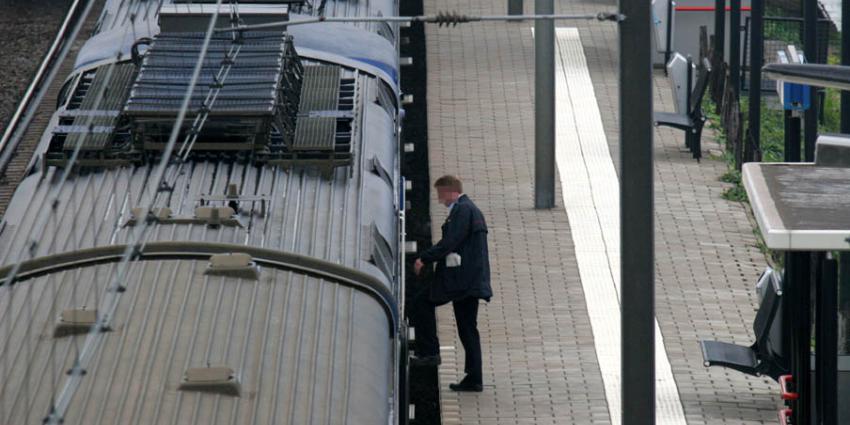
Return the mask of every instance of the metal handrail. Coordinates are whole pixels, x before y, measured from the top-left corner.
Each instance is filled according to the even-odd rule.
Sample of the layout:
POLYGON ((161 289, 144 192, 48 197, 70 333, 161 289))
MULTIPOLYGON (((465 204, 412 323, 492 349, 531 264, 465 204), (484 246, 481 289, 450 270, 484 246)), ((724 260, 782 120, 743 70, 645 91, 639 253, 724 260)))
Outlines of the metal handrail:
MULTIPOLYGON (((17 109, 8 124, 0 141, 0 176, 4 173, 12 154, 8 149, 16 150, 18 137, 12 138, 16 135, 23 112, 31 107, 35 108, 38 105, 31 105, 36 89, 40 88, 44 91, 49 85, 50 81, 45 81, 45 75, 48 69, 58 57, 57 53, 61 47, 65 45, 68 40, 69 30, 72 26, 82 0, 74 0, 50 48, 23 97, 17 109)), ((70 34, 75 33, 71 29, 70 34)))

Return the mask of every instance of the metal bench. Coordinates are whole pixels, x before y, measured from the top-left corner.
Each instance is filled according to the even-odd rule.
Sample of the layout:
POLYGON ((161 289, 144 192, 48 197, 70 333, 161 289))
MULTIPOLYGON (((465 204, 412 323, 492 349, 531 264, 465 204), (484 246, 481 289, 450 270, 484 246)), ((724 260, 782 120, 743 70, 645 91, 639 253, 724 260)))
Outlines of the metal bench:
POLYGON ((711 65, 707 58, 703 58, 701 66, 697 67, 697 79, 694 85, 693 80, 693 60, 688 56, 686 69, 685 84, 685 103, 675 112, 654 112, 655 126, 667 126, 685 131, 685 145, 692 152, 693 158, 699 160, 701 156, 701 134, 706 118, 702 111, 702 101, 710 79, 711 65))
POLYGON ((787 368, 782 360, 782 349, 781 332, 771 332, 775 321, 779 315, 782 293, 780 275, 768 267, 759 280, 759 285, 764 292, 760 307, 756 315, 753 326, 756 337, 756 342, 749 346, 743 346, 717 341, 700 341, 705 366, 720 366, 730 368, 754 376, 769 376, 774 379, 787 372, 787 368))

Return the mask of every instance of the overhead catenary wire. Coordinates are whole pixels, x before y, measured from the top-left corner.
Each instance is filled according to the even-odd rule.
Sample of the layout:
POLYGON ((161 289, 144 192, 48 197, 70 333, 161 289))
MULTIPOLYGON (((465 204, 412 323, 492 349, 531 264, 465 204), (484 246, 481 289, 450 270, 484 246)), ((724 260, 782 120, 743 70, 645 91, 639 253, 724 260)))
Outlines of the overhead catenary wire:
MULTIPOLYGON (((49 198, 50 208, 40 211, 35 220, 36 224, 34 228, 36 232, 26 245, 26 249, 18 252, 14 266, 5 277, 6 286, 9 293, 9 303, 10 307, 7 311, 11 312, 12 300, 14 296, 15 281, 22 265, 27 255, 32 259, 36 256, 40 245, 44 240, 46 230, 50 221, 60 210, 62 190, 70 177, 73 166, 69 166, 63 172, 53 191, 53 195, 49 198)), ((77 141, 69 161, 71 165, 76 162, 86 138, 92 133, 94 115, 89 115, 83 128, 87 131, 77 141)), ((105 96, 116 64, 112 63, 107 69, 104 81, 95 96, 92 108, 96 110, 105 96)), ((0 389, 0 399, 3 399, 10 381, 4 381, 0 389)), ((31 362, 25 369, 25 385, 28 385, 31 362)), ((27 344, 30 339, 31 328, 28 328, 25 336, 27 344)), ((51 238, 50 246, 52 247, 58 236, 54 233, 51 238)), ((77 187, 74 186, 70 197, 75 199, 77 187)), ((27 286, 27 296, 30 296, 31 286, 27 286)), ((12 330, 7 327, 7 341, 12 330)), ((4 362, 6 357, 4 347, 4 362)), ((4 367, 4 371, 11 370, 4 367)), ((26 397, 30 396, 27 391, 26 397)))
POLYGON ((206 31, 203 43, 188 86, 167 143, 153 175, 153 184, 149 185, 150 190, 148 200, 141 209, 139 222, 131 235, 113 278, 108 286, 108 292, 95 325, 91 327, 82 349, 73 366, 68 372, 68 377, 55 403, 44 422, 48 424, 61 424, 64 420, 64 415, 82 378, 86 373, 86 366, 102 343, 101 330, 108 328, 111 319, 124 288, 122 283, 131 262, 143 248, 142 242, 150 225, 149 220, 140 217, 149 217, 163 185, 165 174, 170 162, 181 128, 189 107, 194 89, 198 81, 220 11, 222 0, 217 0, 206 31))
POLYGON ((440 12, 434 15, 400 16, 335 17, 321 16, 296 20, 280 21, 260 24, 244 25, 228 28, 216 28, 215 32, 224 32, 265 29, 328 22, 351 23, 372 22, 405 23, 420 22, 445 26, 454 26, 465 23, 497 21, 554 20, 589 20, 619 22, 627 18, 623 15, 611 12, 600 12, 593 14, 554 14, 544 15, 538 14, 516 15, 467 15, 454 12, 440 12))
MULTIPOLYGON (((9 313, 13 304, 15 283, 20 267, 27 255, 32 258, 38 254, 39 247, 45 242, 45 233, 52 219, 61 211, 62 197, 62 191, 70 177, 83 145, 88 137, 92 134, 94 115, 87 115, 85 123, 81 127, 85 129, 82 135, 77 141, 70 157, 68 167, 63 171, 50 196, 45 195, 50 207, 38 212, 34 218, 35 232, 25 244, 25 249, 19 250, 13 267, 4 278, 9 295, 9 313)), ((116 65, 115 61, 107 67, 97 92, 93 93, 94 99, 91 108, 97 110, 108 92, 116 65)), ((74 27, 72 38, 75 38, 85 20, 94 2, 90 2, 74 27)), ((27 349, 27 357, 32 360, 32 355, 29 344, 32 328, 29 327, 24 336, 27 349)), ((7 389, 10 382, 6 379, 0 386, 0 399, 5 401, 7 389)), ((24 377, 24 385, 29 386, 29 373, 33 363, 29 363, 26 367, 24 377)), ((58 237, 58 232, 52 232, 49 245, 49 250, 53 249, 58 237)), ((3 350, 4 364, 2 377, 6 377, 11 369, 5 366, 7 345, 3 350)), ((76 205, 76 198, 77 186, 73 185, 70 201, 76 205)), ((5 412, 4 403, 0 403, 0 418, 4 417, 5 412)), ((25 406, 29 406, 29 391, 25 391, 25 406)), ((120 51, 116 53, 116 61, 121 61, 122 55, 120 51)), ((49 79, 52 79, 58 66, 50 71, 49 79)), ((31 286, 27 285, 27 298, 31 297, 31 286)), ((7 340, 12 329, 6 326, 7 340)), ((15 401, 13 401, 9 414, 13 414, 15 401)), ((122 38, 126 36, 129 28, 125 28, 122 38)), ((69 233, 69 239, 74 239, 74 233, 69 233)), ((51 411, 54 399, 51 395, 51 411)), ((17 237, 18 233, 16 229, 13 240, 17 237)), ((76 299, 76 291, 74 291, 73 299, 76 299)), ((62 57, 68 52, 63 51, 62 57)))

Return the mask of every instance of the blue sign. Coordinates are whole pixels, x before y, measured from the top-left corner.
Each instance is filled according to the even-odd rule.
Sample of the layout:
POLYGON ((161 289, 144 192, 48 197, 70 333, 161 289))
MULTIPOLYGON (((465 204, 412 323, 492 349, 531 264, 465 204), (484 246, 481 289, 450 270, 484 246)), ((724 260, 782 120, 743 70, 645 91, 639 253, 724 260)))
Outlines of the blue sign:
POLYGON ((811 91, 810 86, 792 83, 782 82, 780 93, 785 111, 786 110, 806 110, 810 108, 811 102, 811 91))

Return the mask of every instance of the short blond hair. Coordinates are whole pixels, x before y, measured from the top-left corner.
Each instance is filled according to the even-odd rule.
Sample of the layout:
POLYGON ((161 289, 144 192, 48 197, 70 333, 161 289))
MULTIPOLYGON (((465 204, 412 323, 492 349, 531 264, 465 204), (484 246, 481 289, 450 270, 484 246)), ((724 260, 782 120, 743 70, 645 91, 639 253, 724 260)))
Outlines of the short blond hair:
POLYGON ((433 186, 436 188, 443 188, 448 189, 455 192, 462 193, 463 189, 461 180, 457 177, 453 175, 444 175, 437 179, 433 186))

